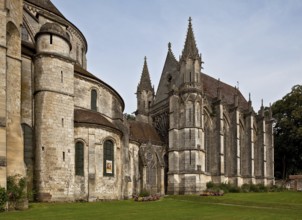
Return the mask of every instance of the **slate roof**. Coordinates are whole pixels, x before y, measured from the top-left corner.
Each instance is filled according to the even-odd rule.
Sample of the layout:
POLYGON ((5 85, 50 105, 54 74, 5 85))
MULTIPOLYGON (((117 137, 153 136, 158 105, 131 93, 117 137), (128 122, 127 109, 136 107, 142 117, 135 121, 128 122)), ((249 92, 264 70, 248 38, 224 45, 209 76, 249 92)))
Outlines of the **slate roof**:
POLYGON ((176 79, 178 74, 178 62, 175 57, 172 51, 171 47, 171 43, 169 43, 168 46, 168 51, 165 62, 161 77, 159 83, 155 98, 154 103, 157 103, 167 98, 168 98, 169 86, 170 83, 174 82, 174 79, 176 79))
POLYGON ((150 142, 156 144, 162 144, 162 142, 158 134, 153 126, 147 123, 135 121, 129 121, 130 129, 130 140, 136 141, 140 143, 146 143, 150 142))
POLYGON ((26 1, 37 6, 47 10, 61 17, 65 18, 62 13, 58 10, 50 0, 24 0, 26 1))
POLYGON ((74 120, 75 124, 82 124, 94 126, 98 126, 105 127, 113 129, 117 131, 119 131, 119 129, 112 123, 101 114, 98 112, 93 111, 84 109, 75 109, 74 112, 74 120))
POLYGON ((243 109, 248 109, 248 103, 239 90, 234 87, 233 87, 210 76, 203 73, 201 75, 201 79, 203 83, 204 91, 206 95, 213 99, 217 97, 217 91, 219 86, 221 90, 222 101, 226 102, 229 106, 230 105, 234 104, 234 98, 235 94, 238 94, 239 106, 243 109))

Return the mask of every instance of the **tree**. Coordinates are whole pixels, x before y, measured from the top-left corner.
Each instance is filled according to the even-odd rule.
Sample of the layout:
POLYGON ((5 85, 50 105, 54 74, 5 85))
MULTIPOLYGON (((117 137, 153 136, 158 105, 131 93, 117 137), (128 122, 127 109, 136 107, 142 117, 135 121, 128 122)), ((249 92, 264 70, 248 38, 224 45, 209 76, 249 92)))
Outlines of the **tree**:
POLYGON ((131 121, 135 121, 135 115, 131 114, 124 113, 124 117, 128 120, 131 121))
POLYGON ((302 172, 302 85, 297 85, 292 88, 291 92, 286 95, 280 100, 276 101, 272 106, 273 117, 276 121, 274 128, 275 148, 275 174, 276 178, 280 178, 285 179, 291 174, 296 174, 302 172))

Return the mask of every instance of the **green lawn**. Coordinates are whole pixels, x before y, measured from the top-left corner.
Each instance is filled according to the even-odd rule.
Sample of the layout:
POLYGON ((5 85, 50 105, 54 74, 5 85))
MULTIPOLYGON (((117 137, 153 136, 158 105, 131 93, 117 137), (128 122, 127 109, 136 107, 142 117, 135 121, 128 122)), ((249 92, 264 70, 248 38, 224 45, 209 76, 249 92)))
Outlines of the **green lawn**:
POLYGON ((97 219, 157 219, 227 219, 273 219, 277 220, 282 219, 302 219, 302 193, 292 192, 284 192, 276 193, 230 193, 220 197, 181 196, 169 196, 155 202, 135 202, 131 200, 125 201, 100 202, 92 203, 53 203, 49 204, 45 203, 35 204, 31 204, 29 210, 21 212, 0 213, 0 219, 10 220, 13 219, 37 219, 44 220, 53 219, 57 220, 78 219, 76 220, 86 219, 90 220, 97 219))

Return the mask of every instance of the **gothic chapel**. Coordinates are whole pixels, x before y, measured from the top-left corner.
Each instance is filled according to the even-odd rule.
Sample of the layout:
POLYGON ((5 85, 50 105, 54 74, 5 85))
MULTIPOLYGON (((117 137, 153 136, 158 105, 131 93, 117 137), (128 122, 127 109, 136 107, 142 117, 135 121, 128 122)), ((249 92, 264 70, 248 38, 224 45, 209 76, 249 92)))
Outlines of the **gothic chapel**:
POLYGON ((7 177, 17 175, 27 178, 27 188, 35 190, 37 201, 74 201, 81 200, 94 201, 108 199, 125 199, 146 190, 153 194, 190 194, 202 192, 210 180, 216 183, 229 182, 240 186, 245 183, 274 184, 274 153, 271 110, 265 112, 263 105, 257 114, 253 109, 251 100, 246 100, 238 89, 213 78, 202 72, 203 61, 196 45, 191 18, 189 22, 184 47, 179 60, 175 58, 169 42, 167 55, 160 81, 156 93, 152 87, 146 57, 144 61, 141 78, 137 88, 137 107, 135 120, 128 120, 123 114, 125 104, 123 99, 111 86, 88 71, 86 56, 88 45, 83 33, 58 10, 50 0, 0 0, 0 187, 6 187, 7 177))

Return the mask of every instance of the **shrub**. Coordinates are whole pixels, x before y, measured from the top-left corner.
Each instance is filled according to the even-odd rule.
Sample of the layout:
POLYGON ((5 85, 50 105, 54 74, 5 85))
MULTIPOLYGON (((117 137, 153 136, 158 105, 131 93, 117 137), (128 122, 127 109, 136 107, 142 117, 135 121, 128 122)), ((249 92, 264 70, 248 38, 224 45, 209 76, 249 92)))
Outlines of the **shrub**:
POLYGON ((1 187, 0 188, 0 210, 1 212, 5 211, 5 207, 6 203, 8 200, 7 192, 6 192, 5 188, 1 187))
POLYGON ((145 189, 144 189, 140 192, 139 197, 146 197, 150 196, 150 193, 145 189))
POLYGON ((241 191, 246 193, 250 192, 250 184, 243 184, 241 187, 241 191))
POLYGON ((268 192, 268 187, 267 187, 263 184, 257 184, 259 191, 260 192, 268 192))
POLYGON ((237 193, 241 192, 241 188, 237 186, 233 185, 229 185, 229 192, 232 193, 237 193))
POLYGON ((228 193, 230 188, 230 184, 225 183, 222 183, 218 184, 218 189, 220 189, 224 191, 226 193, 228 193))
POLYGON ((216 185, 211 181, 209 182, 207 182, 206 185, 207 189, 210 189, 214 187, 216 185))
POLYGON ((288 190, 283 186, 272 185, 267 189, 271 192, 282 192, 288 190))
POLYGON ((250 184, 250 192, 259 192, 259 186, 258 185, 250 184))
POLYGON ((12 176, 9 176, 7 179, 7 192, 9 204, 9 206, 11 209, 15 209, 18 202, 20 202, 26 198, 26 185, 27 185, 25 177, 21 178, 20 175, 16 175, 12 176))

